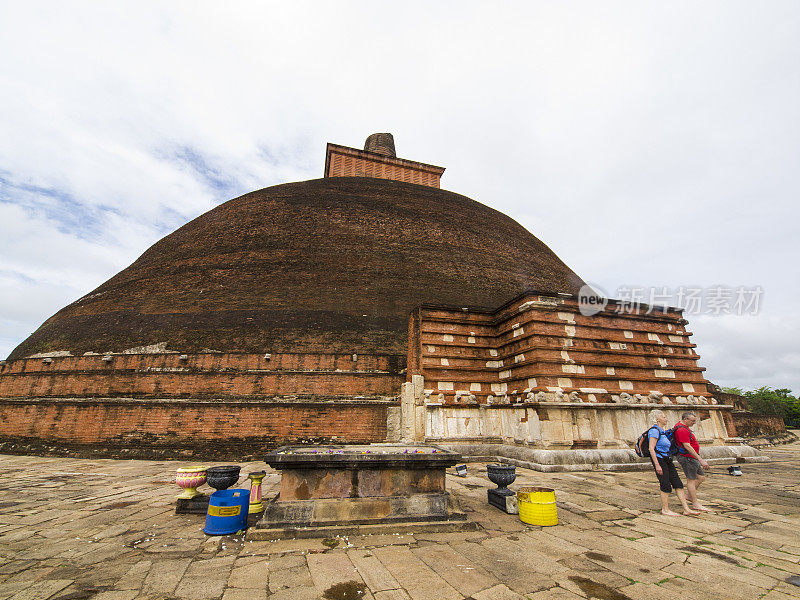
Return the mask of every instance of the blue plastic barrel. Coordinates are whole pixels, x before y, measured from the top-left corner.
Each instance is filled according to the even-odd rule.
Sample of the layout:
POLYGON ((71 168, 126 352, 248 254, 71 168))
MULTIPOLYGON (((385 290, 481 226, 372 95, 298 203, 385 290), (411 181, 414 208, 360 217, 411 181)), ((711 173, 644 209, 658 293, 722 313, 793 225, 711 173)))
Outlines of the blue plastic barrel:
POLYGON ((208 535, 222 535, 235 533, 246 528, 249 509, 249 490, 241 489, 229 489, 213 492, 210 497, 205 526, 203 530, 208 535))

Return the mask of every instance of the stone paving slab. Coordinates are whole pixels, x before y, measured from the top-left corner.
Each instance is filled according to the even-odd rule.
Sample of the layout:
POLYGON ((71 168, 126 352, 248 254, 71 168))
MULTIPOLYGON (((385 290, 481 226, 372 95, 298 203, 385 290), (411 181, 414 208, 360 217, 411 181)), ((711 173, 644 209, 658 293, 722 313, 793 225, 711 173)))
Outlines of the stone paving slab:
MULTIPOLYGON (((471 464, 467 478, 448 475, 447 484, 476 528, 472 531, 438 532, 411 528, 401 534, 378 531, 307 539, 253 540, 241 535, 210 537, 202 533, 203 515, 174 515, 176 488, 173 482, 174 470, 186 462, 105 460, 0 456, 0 600, 409 600, 660 600, 664 599, 783 600, 800 596, 800 589, 784 581, 800 569, 800 443, 763 450, 773 462, 743 465, 743 477, 729 477, 723 469, 712 469, 700 495, 716 512, 698 517, 663 517, 658 511, 658 488, 651 472, 595 472, 541 473, 519 468, 515 486, 538 485, 556 489, 560 525, 546 528, 530 526, 486 504, 486 491, 490 486, 481 464, 471 464)), ((266 468, 265 496, 276 494, 280 475, 266 468)), ((264 462, 243 463, 242 473, 264 469, 264 462)))
POLYGON ((352 550, 348 552, 349 558, 357 570, 361 578, 373 593, 388 591, 398 590, 402 587, 381 562, 368 550, 352 550))

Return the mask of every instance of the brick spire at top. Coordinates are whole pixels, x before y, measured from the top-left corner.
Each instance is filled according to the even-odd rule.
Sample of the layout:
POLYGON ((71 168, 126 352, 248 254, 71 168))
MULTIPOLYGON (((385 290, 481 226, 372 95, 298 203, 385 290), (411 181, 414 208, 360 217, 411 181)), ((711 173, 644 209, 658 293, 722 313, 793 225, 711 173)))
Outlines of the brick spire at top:
POLYGON ((391 157, 396 157, 396 153, 393 136, 391 133, 376 133, 369 135, 365 142, 364 149, 365 151, 379 154, 391 157))

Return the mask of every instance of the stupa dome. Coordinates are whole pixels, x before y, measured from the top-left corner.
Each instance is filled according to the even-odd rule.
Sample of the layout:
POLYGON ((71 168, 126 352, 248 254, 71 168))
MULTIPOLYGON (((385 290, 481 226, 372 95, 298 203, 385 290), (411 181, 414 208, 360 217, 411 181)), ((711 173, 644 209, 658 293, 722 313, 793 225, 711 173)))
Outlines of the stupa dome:
POLYGON ((170 352, 355 352, 405 354, 408 346, 408 317, 414 307, 424 304, 495 308, 525 291, 576 293, 584 282, 543 243, 510 217, 464 196, 434 187, 370 177, 332 177, 274 186, 237 197, 205 213, 157 242, 131 265, 87 295, 59 311, 11 353, 11 360, 43 353, 68 352, 72 354, 118 352, 138 347, 151 347, 170 352))

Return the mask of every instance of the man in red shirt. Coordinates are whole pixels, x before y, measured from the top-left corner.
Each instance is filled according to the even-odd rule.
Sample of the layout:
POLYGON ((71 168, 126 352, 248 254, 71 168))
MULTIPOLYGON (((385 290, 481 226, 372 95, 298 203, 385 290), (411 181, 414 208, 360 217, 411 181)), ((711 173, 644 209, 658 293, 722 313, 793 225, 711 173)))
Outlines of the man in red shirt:
POLYGON ((697 419, 696 415, 691 412, 684 412, 681 419, 674 428, 674 436, 678 446, 678 451, 676 458, 683 468, 687 479, 687 495, 693 509, 701 511, 711 512, 711 510, 700 504, 697 497, 697 488, 705 479, 705 473, 703 469, 709 469, 709 464, 699 456, 699 444, 689 428, 695 424, 697 419))

